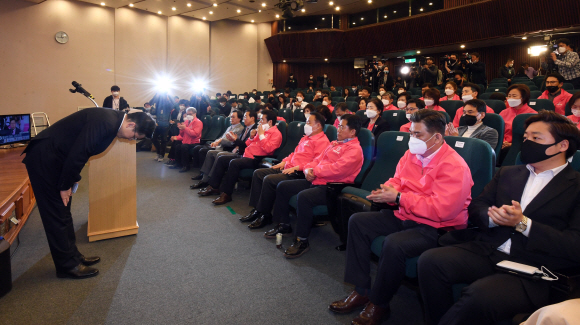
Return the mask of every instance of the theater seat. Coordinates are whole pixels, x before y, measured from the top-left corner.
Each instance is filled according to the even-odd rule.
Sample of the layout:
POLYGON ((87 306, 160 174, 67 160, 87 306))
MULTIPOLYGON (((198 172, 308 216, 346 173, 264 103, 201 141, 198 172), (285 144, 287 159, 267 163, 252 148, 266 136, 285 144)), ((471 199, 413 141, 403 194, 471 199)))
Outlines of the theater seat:
POLYGON ((542 110, 546 110, 555 111, 555 107, 553 103, 553 102, 547 99, 533 99, 535 100, 530 99, 528 105, 537 112, 541 111, 542 110))
POLYGON ((324 132, 330 142, 337 140, 337 129, 332 125, 325 124, 324 127, 324 132))
POLYGON ((478 98, 482 100, 486 100, 490 99, 490 97, 492 93, 482 93, 478 95, 478 98))
POLYGON ((488 93, 499 92, 505 94, 507 94, 507 88, 505 87, 492 87, 494 88, 488 87, 485 92, 488 93))
POLYGON ((256 109, 256 105, 258 104, 254 103, 248 103, 248 106, 250 110, 254 110, 256 109))
POLYGON ((564 81, 563 88, 563 89, 567 91, 569 90, 573 90, 574 88, 573 84, 565 82, 564 81))
POLYGON ((304 110, 300 108, 301 109, 298 109, 294 110, 293 115, 293 121, 304 122, 306 121, 304 113, 304 110))
POLYGON ((346 104, 348 108, 349 111, 354 112, 358 111, 358 104, 354 101, 347 101, 346 104))
POLYGON ((338 96, 336 97, 332 97, 332 102, 334 103, 345 102, 345 99, 342 97, 338 96))
POLYGON ((525 120, 536 114, 520 114, 515 117, 512 124, 512 144, 507 154, 502 163, 502 166, 506 166, 515 165, 516 157, 520 151, 523 140, 524 128, 524 124, 525 120))
POLYGON ((353 97, 347 97, 346 100, 347 104, 349 102, 355 102, 357 97, 351 96, 353 97))
POLYGON ((209 115, 204 115, 202 118, 203 127, 202 131, 202 135, 201 138, 204 139, 209 132, 211 125, 212 117, 209 115))
POLYGON ((280 109, 278 112, 278 116, 279 116, 285 119, 287 123, 291 123, 293 120, 293 113, 292 109, 284 108, 285 109, 280 109))
POLYGON ((359 110, 358 112, 357 110, 355 114, 360 117, 364 119, 366 119, 367 118, 365 114, 365 110, 359 110))
POLYGON ((538 90, 534 90, 530 91, 530 100, 535 99, 536 99, 541 96, 542 92, 538 90))
POLYGON ((439 104, 448 114, 452 121, 455 117, 456 112, 459 108, 464 106, 465 105, 463 101, 459 100, 444 100, 446 101, 441 101, 439 104))
POLYGON ((409 121, 406 117, 406 112, 403 110, 394 110, 392 111, 384 111, 382 115, 382 118, 386 120, 389 125, 389 129, 392 131, 399 131, 401 126, 409 122, 409 121))
POLYGON ((206 141, 213 141, 222 135, 225 130, 225 117, 220 115, 214 115, 211 119, 211 123, 209 127, 208 133, 201 139, 201 143, 204 143, 206 141))
POLYGON ((505 104, 503 101, 499 100, 486 99, 482 99, 486 104, 488 106, 493 109, 496 114, 498 114, 506 108, 505 104))

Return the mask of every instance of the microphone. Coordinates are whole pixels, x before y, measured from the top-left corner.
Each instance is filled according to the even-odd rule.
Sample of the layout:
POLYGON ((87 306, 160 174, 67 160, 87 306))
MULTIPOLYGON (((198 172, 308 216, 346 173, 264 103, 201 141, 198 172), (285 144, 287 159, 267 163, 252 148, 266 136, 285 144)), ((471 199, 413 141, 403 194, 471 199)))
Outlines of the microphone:
POLYGON ((87 91, 82 87, 82 85, 75 81, 73 81, 72 84, 75 88, 73 91, 73 89, 69 89, 70 93, 74 93, 78 92, 91 99, 94 99, 94 97, 87 91))

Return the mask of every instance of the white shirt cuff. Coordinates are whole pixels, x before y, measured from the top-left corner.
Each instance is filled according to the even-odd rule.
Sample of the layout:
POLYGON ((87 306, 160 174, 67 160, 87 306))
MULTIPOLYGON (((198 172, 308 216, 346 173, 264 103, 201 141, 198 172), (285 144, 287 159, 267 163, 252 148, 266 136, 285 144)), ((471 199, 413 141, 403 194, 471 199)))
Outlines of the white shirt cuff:
POLYGON ((527 237, 529 237, 529 233, 532 225, 532 220, 528 218, 526 230, 522 232, 523 235, 527 237))
POLYGON ((491 217, 487 217, 489 218, 489 226, 487 227, 491 228, 499 226, 498 225, 494 223, 491 217))
POLYGON ((304 169, 303 171, 304 175, 307 175, 312 168, 307 168, 309 169, 304 169))
POLYGON ((265 135, 264 136, 263 134, 259 136, 259 138, 260 140, 264 140, 266 138, 265 135))

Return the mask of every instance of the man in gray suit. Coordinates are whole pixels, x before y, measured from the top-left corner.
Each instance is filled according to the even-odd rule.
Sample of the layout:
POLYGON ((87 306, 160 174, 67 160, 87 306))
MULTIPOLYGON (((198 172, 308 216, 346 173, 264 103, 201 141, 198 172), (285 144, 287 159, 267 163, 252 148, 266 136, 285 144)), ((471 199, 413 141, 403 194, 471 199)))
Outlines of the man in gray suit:
POLYGON ((498 134, 497 130, 487 126, 483 123, 486 113, 486 105, 484 101, 477 99, 473 99, 466 102, 463 110, 463 114, 460 120, 460 124, 459 128, 455 128, 452 123, 448 123, 445 136, 456 136, 474 138, 480 139, 490 144, 491 148, 495 149, 498 139, 498 134))

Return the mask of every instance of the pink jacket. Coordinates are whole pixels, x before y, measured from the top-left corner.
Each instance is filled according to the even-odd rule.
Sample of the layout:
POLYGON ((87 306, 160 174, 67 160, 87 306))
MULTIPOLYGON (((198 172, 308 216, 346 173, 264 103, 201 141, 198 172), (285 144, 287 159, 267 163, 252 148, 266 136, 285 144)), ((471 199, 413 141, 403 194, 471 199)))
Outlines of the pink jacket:
MULTIPOLYGON (((463 114, 463 107, 460 107, 456 112, 453 122, 453 124, 456 128, 460 126, 459 125, 460 119, 463 114)), ((486 113, 495 113, 495 111, 491 108, 488 106, 486 106, 486 113)))
POLYGON ((386 107, 384 107, 383 111, 398 110, 400 109, 398 107, 391 104, 390 104, 386 107))
MULTIPOLYGON (((563 89, 559 90, 561 91, 560 95, 554 98, 553 103, 555 107, 555 112, 561 114, 561 115, 565 115, 565 107, 568 102, 573 95, 572 94, 567 92, 563 89)), ((548 99, 549 94, 547 90, 542 93, 542 95, 537 99, 548 99)), ((531 98, 530 101, 534 101, 531 98)))
POLYGON ((513 120, 517 115, 530 113, 534 114, 538 113, 526 104, 524 104, 521 109, 516 109, 509 107, 501 111, 499 115, 504 119, 505 126, 504 141, 511 143, 512 141, 512 126, 513 120))
POLYGON ((579 129, 580 129, 580 118, 575 116, 576 115, 570 115, 566 117, 576 124, 579 129))
MULTIPOLYGON (((433 110, 437 111, 446 112, 445 109, 444 109, 440 106, 439 105, 435 105, 434 107, 433 105, 433 110)), ((424 108, 427 109, 427 107, 424 108)))
POLYGON ((401 126, 400 128, 400 132, 410 132, 410 129, 412 122, 408 122, 408 123, 401 126))
MULTIPOLYGON (((454 94, 453 98, 450 100, 463 100, 456 94, 454 94)), ((441 98, 440 97, 440 101, 444 101, 449 99, 447 98, 449 97, 445 96, 441 98)))
POLYGON ((256 156, 268 156, 272 155, 275 150, 281 146, 282 140, 282 135, 277 126, 273 126, 264 133, 265 138, 262 141, 257 133, 253 139, 248 139, 246 142, 247 147, 246 148, 243 157, 252 159, 256 156))
POLYGON ((313 172, 316 177, 313 182, 313 185, 324 185, 330 182, 334 182, 353 183, 361 169, 364 159, 363 152, 357 137, 345 143, 334 141, 318 156, 309 163, 304 166, 303 170, 312 168, 313 172))
MULTIPOLYGON (((334 127, 338 129, 339 124, 339 120, 340 119, 336 118, 334 123, 333 124, 334 127)), ((345 114, 353 114, 353 113, 347 110, 345 114)))
POLYGON ((410 220, 437 228, 454 226, 458 230, 466 227, 468 216, 467 209, 471 201, 471 188, 474 184, 472 179, 470 170, 466 163, 460 155, 445 143, 425 168, 415 155, 407 151, 398 163, 394 177, 388 180, 384 185, 391 185, 401 193, 399 209, 393 213, 401 220, 410 220))
POLYGON ((330 142, 324 132, 320 132, 320 133, 313 136, 303 136, 299 143, 293 152, 287 157, 282 160, 286 162, 285 169, 292 168, 299 165, 299 170, 303 170, 304 166, 310 162, 316 157, 320 155, 328 146, 330 142))
POLYGON ((195 144, 200 143, 201 136, 203 127, 203 122, 196 117, 192 121, 186 120, 184 123, 187 128, 180 130, 179 135, 176 136, 176 140, 182 141, 183 144, 195 144))

